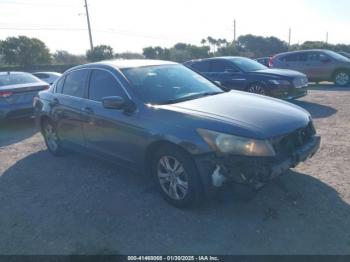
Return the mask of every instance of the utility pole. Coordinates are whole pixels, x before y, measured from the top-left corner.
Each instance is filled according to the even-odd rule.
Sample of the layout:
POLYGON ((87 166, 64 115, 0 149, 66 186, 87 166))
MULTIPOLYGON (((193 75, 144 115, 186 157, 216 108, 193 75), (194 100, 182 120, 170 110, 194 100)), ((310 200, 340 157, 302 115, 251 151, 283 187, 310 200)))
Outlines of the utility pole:
POLYGON ((326 32, 326 44, 328 44, 328 32, 326 32))
POLYGON ((234 45, 236 42, 236 21, 234 18, 234 23, 233 27, 235 28, 233 28, 234 32, 234 45))
POLYGON ((93 43, 91 29, 89 14, 87 2, 87 0, 84 0, 85 2, 86 15, 87 19, 88 28, 89 34, 90 46, 91 52, 93 49, 93 43))
POLYGON ((289 29, 288 38, 288 47, 290 47, 291 43, 291 35, 292 31, 290 27, 289 29))

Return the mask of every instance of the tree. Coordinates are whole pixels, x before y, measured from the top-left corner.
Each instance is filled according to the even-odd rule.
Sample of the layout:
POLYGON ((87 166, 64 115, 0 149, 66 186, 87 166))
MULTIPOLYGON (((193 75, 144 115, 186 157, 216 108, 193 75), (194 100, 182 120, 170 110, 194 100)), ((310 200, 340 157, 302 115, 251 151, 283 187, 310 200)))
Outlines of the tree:
POLYGON ((93 50, 89 50, 86 52, 86 56, 87 60, 91 62, 95 62, 105 60, 111 59, 114 57, 113 48, 107 45, 101 45, 94 47, 93 50))
POLYGON ((44 64, 49 64, 51 61, 51 57, 50 52, 46 45, 41 40, 34 38, 29 38, 25 36, 19 36, 17 37, 8 37, 6 40, 2 41, 1 47, 2 51, 3 57, 4 62, 11 65, 19 65, 26 66, 44 64))
POLYGON ((54 64, 67 65, 74 65, 86 63, 86 57, 83 55, 77 55, 71 54, 68 52, 64 50, 58 50, 52 55, 53 57, 53 62, 54 64))
POLYGON ((125 52, 123 53, 115 54, 115 58, 122 59, 143 59, 145 58, 142 54, 129 52, 125 52))
POLYGON ((239 37, 236 44, 239 52, 245 54, 251 54, 248 56, 255 57, 259 57, 270 56, 279 53, 287 51, 288 49, 287 43, 275 37, 263 37, 249 34, 245 35, 239 37))

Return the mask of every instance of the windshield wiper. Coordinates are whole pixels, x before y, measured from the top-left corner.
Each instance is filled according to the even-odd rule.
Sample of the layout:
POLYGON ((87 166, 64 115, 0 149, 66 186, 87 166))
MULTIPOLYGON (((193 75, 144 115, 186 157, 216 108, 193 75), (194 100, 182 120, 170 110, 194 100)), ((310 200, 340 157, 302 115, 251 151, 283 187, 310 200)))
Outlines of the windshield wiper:
POLYGON ((163 104, 171 104, 185 101, 190 100, 197 99, 202 97, 215 95, 220 94, 225 92, 205 92, 203 93, 199 93, 191 95, 181 97, 173 99, 170 99, 162 103, 163 104))

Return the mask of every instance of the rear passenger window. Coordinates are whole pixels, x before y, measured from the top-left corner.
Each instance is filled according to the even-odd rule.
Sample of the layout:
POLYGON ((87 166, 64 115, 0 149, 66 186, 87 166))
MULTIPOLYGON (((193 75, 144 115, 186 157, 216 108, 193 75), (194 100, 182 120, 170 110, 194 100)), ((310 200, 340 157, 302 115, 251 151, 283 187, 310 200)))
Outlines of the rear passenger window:
POLYGON ((286 61, 287 62, 295 62, 299 61, 299 54, 293 54, 285 56, 282 60, 286 61))
POLYGON ((78 97, 83 97, 84 95, 84 89, 87 76, 88 70, 78 70, 72 72, 67 75, 64 83, 63 90, 62 94, 78 97))
POLYGON ((65 79, 65 77, 61 77, 57 82, 56 87, 56 93, 62 93, 64 81, 65 79))
POLYGON ((116 96, 125 97, 125 94, 122 88, 118 82, 113 76, 112 74, 106 71, 102 70, 93 70, 91 74, 89 89, 89 99, 91 100, 98 101, 102 101, 102 98, 110 96, 116 96))
POLYGON ((197 71, 200 72, 209 72, 210 62, 208 61, 198 61, 200 62, 195 62, 191 67, 197 71))
POLYGON ((209 71, 214 72, 226 72, 224 71, 229 70, 231 69, 232 71, 233 67, 226 61, 217 61, 213 60, 212 63, 211 70, 209 71))

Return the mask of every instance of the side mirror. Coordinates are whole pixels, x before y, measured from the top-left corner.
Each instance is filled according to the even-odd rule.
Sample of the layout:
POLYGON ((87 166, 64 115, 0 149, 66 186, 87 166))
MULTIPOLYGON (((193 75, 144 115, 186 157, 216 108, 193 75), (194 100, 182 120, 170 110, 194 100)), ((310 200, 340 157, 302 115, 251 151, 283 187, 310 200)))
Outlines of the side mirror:
POLYGON ((108 96, 110 97, 106 97, 102 98, 102 103, 103 107, 107 109, 124 110, 125 113, 130 114, 136 111, 137 110, 136 106, 134 102, 130 100, 126 100, 123 98, 119 96, 108 96))
POLYGON ((108 109, 112 109, 121 110, 125 108, 126 106, 126 102, 124 99, 124 98, 117 96, 112 96, 108 97, 104 97, 102 100, 102 104, 104 108, 108 109))

